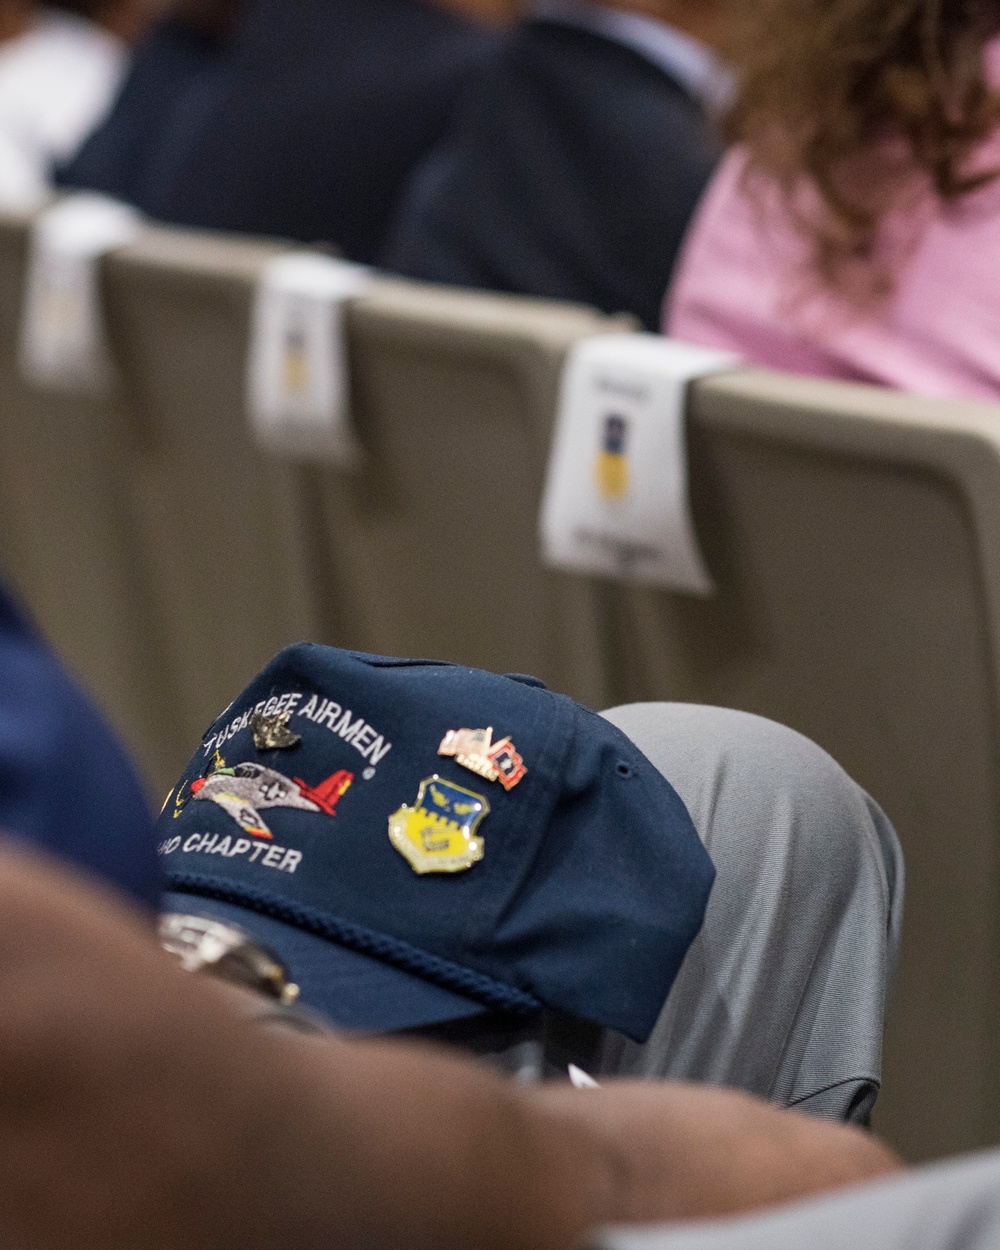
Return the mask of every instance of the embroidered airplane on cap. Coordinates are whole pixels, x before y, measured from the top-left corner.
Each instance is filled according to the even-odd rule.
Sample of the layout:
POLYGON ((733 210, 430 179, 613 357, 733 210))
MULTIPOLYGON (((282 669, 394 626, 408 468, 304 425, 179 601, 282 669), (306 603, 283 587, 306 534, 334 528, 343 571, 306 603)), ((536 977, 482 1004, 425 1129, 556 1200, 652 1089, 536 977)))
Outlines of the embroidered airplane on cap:
POLYGON ((231 769, 223 767, 192 783, 190 788, 193 799, 214 802, 226 812, 246 834, 269 840, 274 836, 259 812, 262 808, 289 808, 334 816, 337 804, 354 780, 353 773, 340 769, 314 788, 299 778, 290 779, 279 772, 254 762, 246 762, 231 769))

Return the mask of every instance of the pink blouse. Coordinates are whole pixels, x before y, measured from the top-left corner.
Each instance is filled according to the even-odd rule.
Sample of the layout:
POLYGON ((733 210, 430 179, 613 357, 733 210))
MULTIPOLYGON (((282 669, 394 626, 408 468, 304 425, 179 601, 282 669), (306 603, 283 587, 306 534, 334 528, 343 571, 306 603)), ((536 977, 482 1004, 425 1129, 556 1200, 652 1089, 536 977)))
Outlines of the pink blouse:
MULTIPOLYGON (((692 224, 665 308, 665 332, 696 344, 736 351, 749 362, 789 372, 875 383, 929 396, 1000 401, 1000 178, 945 210, 929 199, 903 220, 887 222, 887 238, 909 228, 909 248, 897 268, 892 295, 873 311, 864 311, 844 299, 820 290, 808 267, 808 246, 788 223, 776 196, 748 196, 740 183, 746 157, 738 149, 727 156, 709 188, 692 224)), ((976 159, 978 168, 1000 168, 1000 135, 998 131, 976 159)))

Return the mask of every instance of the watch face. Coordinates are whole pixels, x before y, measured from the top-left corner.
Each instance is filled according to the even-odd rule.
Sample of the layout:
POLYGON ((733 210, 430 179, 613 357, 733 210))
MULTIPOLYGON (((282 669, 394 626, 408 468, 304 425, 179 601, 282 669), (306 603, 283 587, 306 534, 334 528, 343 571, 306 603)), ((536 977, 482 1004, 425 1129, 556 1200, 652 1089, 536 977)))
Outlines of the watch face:
POLYGON ((295 1002, 299 995, 299 987, 292 982, 288 971, 273 952, 257 943, 241 928, 190 914, 166 913, 159 919, 159 937, 163 949, 177 957, 186 971, 193 972, 205 971, 219 978, 252 990, 288 1005, 295 1002))

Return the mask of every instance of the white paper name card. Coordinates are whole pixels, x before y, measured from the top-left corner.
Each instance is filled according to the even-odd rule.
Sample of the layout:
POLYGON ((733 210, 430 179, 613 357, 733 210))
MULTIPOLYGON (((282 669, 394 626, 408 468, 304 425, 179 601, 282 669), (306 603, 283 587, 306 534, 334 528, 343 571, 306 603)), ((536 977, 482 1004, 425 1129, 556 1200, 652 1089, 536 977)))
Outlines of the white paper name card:
POLYGON ((549 565, 703 596, 715 592, 701 556, 690 513, 685 418, 686 394, 690 380, 740 364, 733 355, 694 347, 648 333, 599 337, 581 341, 570 351, 564 374, 541 517, 542 556, 549 565))
POLYGON ((104 253, 133 241, 142 229, 142 216, 130 206, 99 195, 83 193, 67 197, 38 216, 31 239, 20 345, 20 366, 25 379, 39 387, 95 397, 108 393, 114 383, 114 370, 106 339, 100 293, 99 264, 104 253))
POLYGON ((325 460, 347 469, 357 464, 359 447, 350 422, 344 304, 363 293, 374 277, 372 270, 312 252, 284 254, 267 264, 261 277, 254 304, 248 372, 248 404, 251 426, 261 446, 283 455, 325 460))

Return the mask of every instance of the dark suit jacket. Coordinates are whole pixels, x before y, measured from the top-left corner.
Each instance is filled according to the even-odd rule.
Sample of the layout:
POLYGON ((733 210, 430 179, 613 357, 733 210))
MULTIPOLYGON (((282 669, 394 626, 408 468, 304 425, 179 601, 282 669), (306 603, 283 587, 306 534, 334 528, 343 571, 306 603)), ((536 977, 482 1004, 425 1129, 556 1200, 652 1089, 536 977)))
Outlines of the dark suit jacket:
POLYGON ((499 47, 500 36, 417 0, 250 0, 231 38, 215 44, 174 22, 161 25, 141 50, 113 113, 60 176, 62 184, 103 190, 129 200, 154 217, 171 222, 336 243, 351 258, 370 262, 378 255, 406 178, 443 132, 460 88, 499 47))
POLYGON ((631 311, 650 329, 659 329, 660 306, 686 225, 720 152, 699 104, 664 71, 633 50, 592 33, 548 20, 526 22, 510 40, 504 54, 479 74, 447 136, 414 176, 384 259, 386 266, 410 276, 441 282, 582 301, 607 311, 631 311))
POLYGON ((130 201, 149 211, 147 185, 167 146, 177 144, 182 118, 191 116, 196 125, 202 95, 223 76, 223 41, 206 37, 180 21, 166 20, 138 45, 129 74, 107 119, 86 141, 70 162, 56 173, 59 184, 96 190, 130 201))

